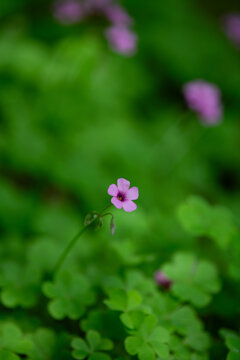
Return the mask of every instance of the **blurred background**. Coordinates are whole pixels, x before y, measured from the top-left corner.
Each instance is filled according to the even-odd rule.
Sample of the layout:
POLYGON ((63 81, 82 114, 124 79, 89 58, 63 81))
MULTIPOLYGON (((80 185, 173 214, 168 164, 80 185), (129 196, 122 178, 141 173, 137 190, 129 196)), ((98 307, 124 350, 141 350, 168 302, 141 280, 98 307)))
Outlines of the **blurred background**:
MULTIPOLYGON (((10 308, 31 306, 36 300, 36 288, 30 287, 28 300, 22 299, 14 285, 19 276, 25 279, 21 289, 29 289, 30 280, 20 276, 23 265, 50 269, 57 256, 82 224, 84 216, 92 210, 101 210, 109 204, 108 186, 121 177, 129 179, 132 186, 138 186, 140 193, 137 210, 131 214, 115 209, 116 232, 112 242, 113 250, 127 262, 134 258, 135 251, 143 257, 156 255, 155 267, 170 258, 174 251, 184 249, 202 251, 181 229, 176 218, 176 208, 191 194, 201 195, 212 204, 220 204, 230 208, 238 222, 240 209, 240 20, 230 18, 240 12, 239 1, 174 0, 162 1, 131 0, 119 2, 107 0, 70 0, 62 1, 36 0, 2 0, 0 4, 0 227, 1 272, 7 280, 7 294, 2 300, 3 305, 10 308), (183 85, 199 79, 215 85, 219 90, 222 112, 221 119, 212 124, 203 121, 184 96, 183 85), (42 252, 45 258, 42 264, 42 252)), ((102 250, 92 255, 94 246, 91 232, 68 261, 68 266, 92 267, 89 257, 98 258, 102 250)), ((97 235, 100 243, 111 236, 107 226, 97 235)), ((211 247, 204 250, 213 259, 215 252, 211 247)), ((154 267, 146 266, 146 270, 151 274, 154 267)))
MULTIPOLYGON (((203 195, 212 202, 217 202, 230 207, 238 216, 239 210, 240 158, 239 154, 240 134, 239 130, 240 86, 240 55, 237 44, 227 35, 225 17, 240 10, 239 1, 208 1, 170 0, 166 2, 125 1, 120 4, 109 0, 74 0, 56 1, 7 0, 0 3, 1 26, 0 49, 0 162, 1 169, 0 190, 0 222, 2 231, 30 234, 35 231, 34 220, 44 206, 49 211, 56 207, 67 206, 75 210, 78 218, 92 209, 101 210, 108 202, 107 187, 119 177, 124 177, 140 188, 139 209, 126 221, 137 222, 139 227, 149 221, 154 223, 150 227, 162 227, 161 216, 166 217, 188 194, 197 193, 203 195), (190 111, 184 99, 182 90, 183 84, 196 79, 202 79, 216 85, 221 92, 224 111, 221 123, 209 127, 202 124, 195 113, 190 111), (115 28, 119 33, 110 32, 115 28)), ((145 231, 149 235, 149 224, 145 231)))

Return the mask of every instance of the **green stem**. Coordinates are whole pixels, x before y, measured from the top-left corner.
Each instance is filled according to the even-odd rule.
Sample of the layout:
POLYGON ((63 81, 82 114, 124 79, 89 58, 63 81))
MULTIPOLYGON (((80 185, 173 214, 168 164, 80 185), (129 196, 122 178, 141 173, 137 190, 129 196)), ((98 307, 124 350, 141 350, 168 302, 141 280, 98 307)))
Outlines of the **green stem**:
POLYGON ((89 225, 85 225, 81 230, 81 231, 76 234, 65 249, 59 258, 55 266, 53 274, 57 274, 63 263, 71 250, 74 246, 75 244, 78 240, 81 235, 86 231, 90 224, 89 225))
MULTIPOLYGON (((60 256, 54 268, 53 274, 57 274, 62 265, 69 253, 72 249, 78 240, 79 238, 87 229, 92 223, 92 222, 83 227, 80 232, 77 233, 70 242, 67 246, 63 252, 60 256)), ((112 204, 110 204, 98 215, 99 217, 107 215, 108 214, 103 214, 108 208, 112 206, 112 204)), ((96 212, 92 212, 97 214, 99 214, 96 212)))
POLYGON ((102 210, 101 214, 102 214, 111 207, 112 207, 112 203, 110 204, 106 207, 105 206, 104 210, 102 210))

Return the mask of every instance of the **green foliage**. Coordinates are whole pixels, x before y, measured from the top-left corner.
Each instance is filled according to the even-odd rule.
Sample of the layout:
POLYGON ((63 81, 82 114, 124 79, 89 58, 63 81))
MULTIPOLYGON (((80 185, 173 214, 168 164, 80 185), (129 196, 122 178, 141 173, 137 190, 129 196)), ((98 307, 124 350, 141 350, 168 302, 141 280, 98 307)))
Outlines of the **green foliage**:
POLYGON ((39 328, 36 332, 35 334, 29 336, 32 341, 33 345, 30 351, 29 352, 29 360, 45 360, 49 358, 53 355, 53 351, 56 341, 56 336, 53 331, 49 330, 50 329, 39 328))
POLYGON ((0 359, 3 360, 18 360, 20 359, 20 355, 27 355, 30 350, 32 346, 32 345, 31 341, 27 340, 29 339, 23 335, 21 331, 15 324, 9 322, 7 323, 1 324, 0 331, 0 359))
POLYGON ((27 308, 31 307, 36 304, 39 284, 39 278, 37 273, 31 271, 29 267, 24 268, 23 266, 18 264, 14 262, 6 262, 1 265, 2 270, 1 274, 3 279, 0 281, 2 289, 1 296, 1 301, 3 305, 9 308, 14 308, 20 306, 27 308))
POLYGON ((182 359, 189 359, 191 353, 203 358, 210 345, 209 335, 204 331, 202 323, 198 317, 196 312, 189 306, 181 306, 179 309, 179 303, 175 301, 167 294, 160 293, 154 285, 153 281, 146 277, 142 273, 135 271, 127 271, 124 282, 118 278, 111 279, 111 287, 114 283, 116 288, 106 288, 109 299, 105 300, 105 304, 111 309, 120 313, 120 320, 125 327, 125 331, 128 335, 124 341, 126 351, 132 356, 137 355, 139 359, 154 359, 159 357, 162 359, 169 359, 170 353, 174 356, 182 356, 182 359), (135 296, 136 290, 142 293, 142 302, 134 301, 131 307, 127 305, 129 296, 134 291, 135 296), (184 338, 183 343, 180 338, 184 338))
POLYGON ((226 345, 229 350, 229 352, 227 356, 227 360, 239 360, 240 358, 240 336, 234 332, 224 329, 220 331, 222 336, 225 339, 226 345))
POLYGON ((63 348, 64 345, 67 350, 68 343, 66 335, 60 333, 58 339, 53 330, 39 327, 34 333, 23 334, 18 326, 11 322, 5 322, 0 324, 0 359, 11 360, 19 360, 23 356, 28 360, 47 360, 56 356, 61 360, 67 360, 69 357, 69 352, 63 348), (59 347, 61 347, 61 351, 59 351, 59 347))
POLYGON ((74 338, 71 343, 72 346, 74 350, 73 350, 72 354, 75 359, 83 359, 87 358, 91 360, 110 360, 111 358, 110 356, 103 352, 111 350, 113 348, 113 344, 111 340, 105 338, 101 338, 101 336, 98 332, 93 330, 89 330, 86 335, 86 338, 87 342, 85 341, 81 338, 74 338))
POLYGON ((139 360, 154 360, 156 355, 163 359, 168 357, 169 353, 169 349, 167 345, 169 338, 169 334, 167 330, 161 326, 157 326, 157 319, 152 315, 147 315, 137 331, 132 331, 130 336, 127 337, 125 341, 125 347, 127 351, 130 355, 138 355, 139 360))
POLYGON ((0 360, 85 360, 127 360, 131 358, 149 360, 239 360, 240 274, 240 170, 239 143, 240 83, 239 50, 227 39, 222 21, 225 14, 240 10, 237 2, 173 0, 165 1, 122 1, 121 5, 133 19, 131 27, 139 39, 136 56, 123 56, 111 50, 104 33, 110 22, 99 16, 89 16, 75 24, 63 24, 54 18, 54 0, 1 0, 0 5, 0 302, 0 360), (138 209, 131 214, 111 207, 117 228, 113 237, 109 231, 110 217, 103 218, 103 226, 99 232, 89 228, 80 238, 57 275, 52 272, 65 247, 82 226, 87 213, 101 210, 111 203, 106 189, 120 177, 124 177, 139 188, 138 209), (198 78, 215 83, 221 91, 224 114, 222 121, 218 126, 204 127, 195 114, 188 109, 182 94, 182 86, 187 82, 198 78), (159 269, 173 282, 169 289, 156 283, 154 273, 159 269))
POLYGON ((236 236, 231 246, 229 253, 230 253, 229 256, 230 260, 229 261, 229 270, 230 274, 235 280, 239 281, 240 279, 240 265, 239 261, 240 255, 240 237, 238 232, 238 236, 236 236))
POLYGON ((43 287, 43 291, 46 296, 52 299, 48 306, 48 310, 52 317, 59 320, 68 317, 71 319, 77 319, 81 317, 86 311, 86 307, 93 304, 94 300, 94 294, 87 279, 84 276, 65 271, 58 274, 54 282, 48 282, 44 283, 43 287))
POLYGON ((108 291, 109 299, 110 300, 105 300, 106 305, 111 309, 114 310, 125 311, 129 311, 133 310, 138 307, 141 303, 141 296, 137 291, 133 290, 126 292, 124 290, 118 289, 112 289, 108 291))
POLYGON ((204 351, 208 349, 209 345, 209 335, 204 332, 202 328, 202 324, 197 317, 193 309, 187 306, 184 306, 172 313, 171 319, 172 323, 176 329, 179 334, 186 336, 185 342, 193 349, 197 351, 204 351))
POLYGON ((172 292, 183 301, 187 301, 198 307, 201 307, 206 305, 210 302, 211 298, 211 294, 219 291, 220 285, 215 266, 211 263, 207 261, 202 260, 198 260, 193 254, 183 253, 177 253, 174 257, 172 263, 167 264, 163 266, 163 270, 169 278, 174 281, 172 288, 172 292))
POLYGON ((232 215, 230 211, 224 207, 218 206, 210 206, 204 199, 197 197, 191 197, 183 204, 179 207, 178 211, 178 215, 181 223, 186 230, 191 234, 195 236, 208 236, 214 239, 221 248, 226 248, 237 233, 237 227, 235 223, 232 215))

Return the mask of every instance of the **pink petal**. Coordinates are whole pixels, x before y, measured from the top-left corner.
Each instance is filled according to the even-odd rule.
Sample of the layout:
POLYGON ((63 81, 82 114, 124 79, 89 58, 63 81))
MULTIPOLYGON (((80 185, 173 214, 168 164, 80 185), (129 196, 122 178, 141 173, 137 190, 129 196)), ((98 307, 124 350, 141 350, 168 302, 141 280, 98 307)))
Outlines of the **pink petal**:
POLYGON ((123 209, 127 212, 131 212, 135 210, 136 210, 137 206, 133 201, 129 200, 128 200, 124 202, 123 203, 123 209))
POLYGON ((137 187, 133 187, 129 189, 126 195, 127 199, 130 200, 134 200, 138 199, 139 195, 139 191, 137 187))
POLYGON ((130 186, 130 182, 127 180, 123 178, 119 178, 117 181, 117 184, 118 188, 121 192, 126 193, 130 186))
POLYGON ((118 192, 118 189, 116 185, 114 184, 113 184, 109 186, 108 190, 108 194, 112 196, 117 196, 118 192))
POLYGON ((118 197, 113 197, 111 200, 112 203, 116 208, 121 209, 123 206, 123 202, 122 202, 118 199, 116 198, 118 197))

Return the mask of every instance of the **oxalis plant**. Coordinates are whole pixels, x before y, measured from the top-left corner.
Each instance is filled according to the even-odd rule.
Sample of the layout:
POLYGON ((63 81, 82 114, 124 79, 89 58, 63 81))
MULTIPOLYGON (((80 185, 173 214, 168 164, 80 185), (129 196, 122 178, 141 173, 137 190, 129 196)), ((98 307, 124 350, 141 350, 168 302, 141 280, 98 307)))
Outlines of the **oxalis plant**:
POLYGON ((93 211, 87 214, 84 221, 84 225, 82 229, 75 235, 61 255, 58 260, 55 266, 54 271, 54 275, 56 275, 62 266, 66 258, 76 243, 84 232, 93 224, 96 229, 101 227, 103 223, 103 219, 106 215, 111 217, 110 224, 110 230, 113 236, 115 229, 115 223, 114 216, 109 210, 113 204, 118 210, 122 208, 127 212, 131 212, 136 210, 137 206, 133 200, 137 200, 139 196, 139 191, 137 187, 130 187, 130 182, 122 177, 117 180, 117 185, 111 184, 108 189, 108 195, 112 196, 111 201, 112 204, 108 205, 102 212, 93 211))
MULTIPOLYGON (((211 352, 220 350, 221 355, 218 359, 240 360, 240 337, 237 330, 238 322, 233 330, 217 324, 214 336, 205 324, 213 311, 218 314, 225 300, 221 296, 229 296, 224 284, 223 274, 220 277, 218 263, 197 255, 195 251, 175 251, 171 259, 160 265, 148 256, 138 254, 135 248, 131 247, 132 241, 124 240, 120 243, 112 241, 101 243, 93 241, 95 248, 90 250, 86 262, 81 267, 81 271, 67 267, 65 261, 77 242, 81 241, 84 248, 84 232, 91 227, 99 228, 105 215, 110 217, 110 228, 112 235, 115 229, 114 218, 110 206, 130 212, 136 210, 137 206, 133 201, 138 199, 139 192, 137 187, 130 187, 130 182, 122 178, 108 187, 108 193, 111 197, 111 205, 101 212, 92 212, 87 215, 83 227, 73 238, 59 256, 53 271, 51 260, 55 251, 45 242, 28 249, 27 264, 24 270, 20 267, 11 267, 1 272, 1 301, 4 306, 12 310, 12 318, 2 318, 0 322, 0 360, 74 360, 120 360, 124 359, 149 360, 209 360, 211 352), (47 270, 52 273, 50 279, 45 282, 47 270), (38 253, 44 254, 42 263, 38 253), (48 256, 51 257, 47 268, 48 256), (44 298, 39 287, 43 290, 44 298)), ((239 284, 240 264, 239 260, 240 246, 239 228, 231 212, 224 207, 211 205, 201 198, 194 196, 183 202, 177 209, 177 220, 185 236, 193 242, 206 241, 211 242, 213 249, 224 265, 224 275, 229 282, 239 284)), ((239 297, 236 292, 236 302, 233 298, 231 302, 237 306, 239 297)), ((85 261, 83 254, 80 261, 85 261)), ((230 311, 236 311, 234 306, 230 311)))

